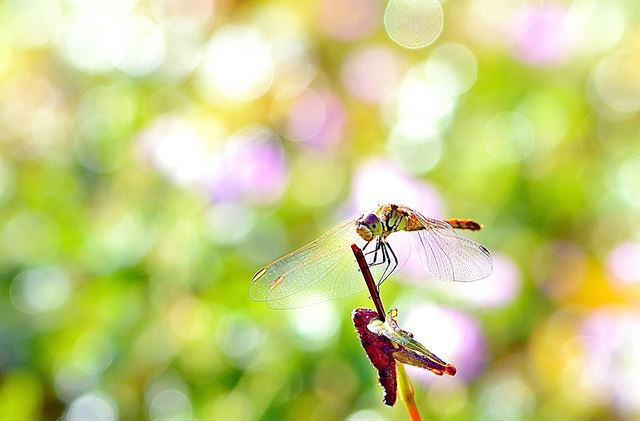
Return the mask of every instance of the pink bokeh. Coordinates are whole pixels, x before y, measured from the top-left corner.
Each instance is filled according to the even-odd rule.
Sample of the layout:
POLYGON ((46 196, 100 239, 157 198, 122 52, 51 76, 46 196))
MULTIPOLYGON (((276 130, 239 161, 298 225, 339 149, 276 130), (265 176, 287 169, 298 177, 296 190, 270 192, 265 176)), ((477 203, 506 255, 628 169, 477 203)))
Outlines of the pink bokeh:
POLYGON ((352 189, 347 208, 351 214, 374 208, 380 204, 393 203, 407 206, 427 216, 441 218, 443 214, 443 204, 440 194, 434 186, 409 174, 393 163, 381 158, 374 158, 361 164, 353 176, 352 189))
MULTIPOLYGON (((455 365, 458 371, 456 378, 469 382, 480 374, 484 368, 487 350, 484 335, 480 327, 472 317, 460 311, 424 303, 413 306, 402 320, 401 327, 413 334, 415 339, 421 342, 424 346, 446 362, 455 365)), ((412 367, 407 367, 412 377, 423 383, 429 383, 435 380, 440 381, 442 380, 426 370, 412 367)))
POLYGON ((517 57, 524 62, 535 65, 542 66, 557 64, 567 59, 569 47, 569 36, 565 27, 566 11, 565 7, 557 4, 551 4, 542 6, 538 5, 524 8, 520 11, 520 15, 516 17, 513 29, 515 42, 514 47, 514 52, 517 57))

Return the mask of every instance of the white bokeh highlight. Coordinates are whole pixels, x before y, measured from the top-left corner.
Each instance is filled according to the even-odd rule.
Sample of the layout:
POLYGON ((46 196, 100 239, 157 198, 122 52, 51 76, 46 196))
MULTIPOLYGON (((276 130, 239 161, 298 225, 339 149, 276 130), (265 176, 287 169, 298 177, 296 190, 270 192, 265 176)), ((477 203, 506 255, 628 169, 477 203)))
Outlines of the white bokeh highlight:
POLYGON ((473 85, 477 78, 478 66, 474 55, 470 49, 461 44, 448 43, 440 46, 431 53, 426 63, 425 71, 427 80, 433 82, 432 84, 439 92, 450 95, 459 95, 469 90, 473 85))
POLYGON ((619 245, 610 252, 607 259, 607 268, 614 281, 621 284, 636 284, 640 283, 640 243, 636 242, 627 242, 619 245))
POLYGON ((62 307, 69 299, 71 292, 71 283, 69 277, 62 269, 55 267, 41 267, 20 273, 13 281, 10 288, 10 299, 14 306, 19 310, 25 313, 41 313, 55 310, 62 307))
MULTIPOLYGON (((340 326, 338 314, 335 303, 326 301, 318 304, 297 308, 287 313, 289 323, 295 335, 298 345, 302 348, 309 350, 316 350, 324 348, 334 338, 338 331, 340 326)), ((318 297, 309 297, 311 303, 318 297)))
POLYGON ((118 410, 112 398, 103 392, 89 392, 79 397, 71 403, 63 419, 66 421, 85 421, 89 420, 104 421, 116 421, 118 418, 118 410))
POLYGON ((434 42, 438 37, 442 31, 444 18, 442 9, 438 1, 434 0, 390 0, 385 11, 384 20, 386 30, 390 38, 403 47, 413 49, 422 48, 434 42))
POLYGON ((220 102, 224 98, 244 102, 254 100, 265 94, 272 85, 274 76, 274 65, 267 40, 256 30, 248 26, 234 25, 228 25, 215 32, 204 53, 203 60, 198 70, 197 82, 202 91, 203 96, 212 103, 220 102))

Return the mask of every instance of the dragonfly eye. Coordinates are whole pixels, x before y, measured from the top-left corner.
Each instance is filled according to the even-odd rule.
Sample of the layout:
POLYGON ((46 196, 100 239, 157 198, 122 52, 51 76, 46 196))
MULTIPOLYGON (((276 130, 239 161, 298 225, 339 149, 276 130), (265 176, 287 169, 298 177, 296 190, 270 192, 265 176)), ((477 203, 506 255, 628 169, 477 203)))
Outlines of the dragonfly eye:
POLYGON ((362 222, 366 225, 369 226, 375 227, 376 225, 379 221, 378 217, 374 214, 368 214, 364 219, 362 222))

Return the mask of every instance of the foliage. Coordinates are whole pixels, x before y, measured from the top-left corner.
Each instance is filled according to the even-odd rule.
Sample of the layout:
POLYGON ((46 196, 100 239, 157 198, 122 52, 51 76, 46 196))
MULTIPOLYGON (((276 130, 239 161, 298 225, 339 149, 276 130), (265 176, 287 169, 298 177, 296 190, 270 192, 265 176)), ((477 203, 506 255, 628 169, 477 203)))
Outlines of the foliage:
POLYGON ((397 418, 403 409, 384 407, 375 375, 363 353, 349 318, 352 308, 369 305, 366 294, 297 310, 275 311, 247 299, 248 280, 265 263, 309 241, 343 219, 381 202, 400 202, 433 217, 465 217, 483 222, 484 230, 470 235, 494 253, 494 275, 479 282, 451 284, 431 282, 408 266, 382 285, 385 305, 400 308, 400 325, 459 371, 455 377, 443 378, 410 369, 421 413, 429 419, 578 419, 638 416, 640 238, 638 232, 640 69, 637 2, 443 2, 444 27, 433 43, 414 50, 402 47, 381 2, 275 2, 201 1, 27 2, 11 0, 1 3, 0 74, 1 78, 0 239, 0 418, 5 419, 292 419, 397 418))

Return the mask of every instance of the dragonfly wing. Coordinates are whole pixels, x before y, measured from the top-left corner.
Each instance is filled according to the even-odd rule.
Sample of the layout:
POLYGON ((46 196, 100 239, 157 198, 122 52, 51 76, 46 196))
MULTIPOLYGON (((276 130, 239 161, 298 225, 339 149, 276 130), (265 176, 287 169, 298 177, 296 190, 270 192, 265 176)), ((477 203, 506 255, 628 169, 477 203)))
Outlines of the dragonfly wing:
POLYGON ((334 265, 324 274, 318 280, 312 280, 307 287, 291 295, 269 300, 267 302, 268 306, 275 309, 285 309, 296 308, 315 304, 326 301, 347 297, 362 291, 366 290, 366 285, 359 271, 354 256, 349 248, 341 258, 336 260, 334 265))
POLYGON ((364 242, 355 231, 355 217, 336 226, 312 242, 270 264, 256 273, 249 288, 249 297, 256 301, 266 301, 270 307, 282 309, 299 307, 354 294, 366 288, 360 274, 350 247, 353 242, 362 247, 364 242))
POLYGON ((439 279, 447 281, 475 281, 489 276, 492 271, 492 260, 490 252, 481 244, 457 234, 447 222, 425 217, 416 213, 418 217, 426 229, 413 232, 417 251, 430 274, 439 279))

